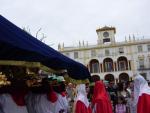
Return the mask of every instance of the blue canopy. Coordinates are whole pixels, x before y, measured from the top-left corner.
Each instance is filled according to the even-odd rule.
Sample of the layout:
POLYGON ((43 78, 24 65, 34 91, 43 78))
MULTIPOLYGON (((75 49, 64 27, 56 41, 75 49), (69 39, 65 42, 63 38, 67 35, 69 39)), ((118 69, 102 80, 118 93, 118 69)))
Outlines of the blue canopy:
POLYGON ((57 70, 66 69, 68 73, 69 76, 75 79, 85 79, 91 76, 87 68, 83 65, 67 57, 50 47, 40 41, 21 29, 0 15, 0 60, 8 60, 13 61, 11 60, 19 61, 38 62, 39 62, 44 65, 55 70, 57 70))

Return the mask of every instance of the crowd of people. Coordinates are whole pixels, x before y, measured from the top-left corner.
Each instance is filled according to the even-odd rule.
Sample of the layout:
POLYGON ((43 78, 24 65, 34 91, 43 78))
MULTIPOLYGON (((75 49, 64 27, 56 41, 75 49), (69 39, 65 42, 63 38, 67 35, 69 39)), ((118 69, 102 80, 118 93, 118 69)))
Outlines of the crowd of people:
POLYGON ((0 113, 150 113, 150 107, 149 109, 150 101, 150 89, 147 82, 140 74, 135 77, 134 83, 131 81, 116 83, 113 81, 108 82, 108 83, 104 81, 98 80, 93 83, 79 84, 68 83, 63 80, 59 80, 56 78, 47 79, 49 78, 36 79, 32 78, 32 79, 17 80, 11 79, 11 85, 7 85, 0 88, 0 113))
MULTIPOLYGON (((86 111, 85 113, 125 113, 150 113, 150 108, 148 107, 150 104, 150 85, 149 81, 145 80, 144 77, 138 74, 136 74, 133 81, 122 81, 118 83, 116 83, 113 81, 105 82, 107 81, 96 80, 94 84, 85 84, 86 88, 87 95, 85 93, 82 95, 86 95, 85 97, 87 97, 89 103, 87 109, 88 107, 88 112, 86 111), (91 111, 89 111, 89 110, 89 105, 91 109, 91 111), (144 98, 143 96, 144 94, 144 98)), ((71 85, 70 83, 69 87, 72 86, 72 92, 81 92, 77 90, 76 91, 73 84, 71 85)), ((82 111, 80 110, 78 112, 78 109, 75 113, 84 113, 83 110, 82 111)), ((84 103, 84 100, 80 99, 86 106, 87 100, 84 103)), ((67 95, 70 97, 74 97, 72 94, 71 96, 67 95)), ((77 108, 79 107, 81 110, 81 108, 82 107, 77 106, 77 108)), ((70 90, 68 91, 71 91, 71 87, 70 90)), ((76 93, 71 93, 74 94, 76 93)))

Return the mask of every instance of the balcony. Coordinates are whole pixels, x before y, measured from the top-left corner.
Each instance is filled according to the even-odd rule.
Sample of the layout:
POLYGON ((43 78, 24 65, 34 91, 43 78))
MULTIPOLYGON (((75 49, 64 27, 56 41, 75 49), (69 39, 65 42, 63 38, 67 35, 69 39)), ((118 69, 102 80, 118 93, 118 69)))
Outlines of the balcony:
POLYGON ((106 67, 105 72, 113 72, 114 71, 113 68, 107 68, 106 67))
POLYGON ((126 66, 122 67, 120 67, 119 66, 118 71, 124 71, 131 70, 126 66))
POLYGON ((150 67, 147 67, 143 65, 140 66, 136 69, 139 71, 145 71, 143 70, 147 71, 145 70, 150 70, 150 67))

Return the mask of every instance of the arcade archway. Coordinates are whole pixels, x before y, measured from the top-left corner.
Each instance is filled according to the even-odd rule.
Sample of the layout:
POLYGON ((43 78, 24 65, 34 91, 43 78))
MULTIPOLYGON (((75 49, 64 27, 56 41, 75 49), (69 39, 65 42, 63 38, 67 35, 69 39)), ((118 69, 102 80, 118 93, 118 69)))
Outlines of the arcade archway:
POLYGON ((111 81, 115 81, 114 75, 110 74, 106 74, 108 75, 105 75, 105 80, 110 82, 111 81))
POLYGON ((100 71, 99 61, 95 59, 92 59, 89 64, 90 66, 90 72, 93 73, 99 73, 100 71))
POLYGON ((129 81, 129 75, 126 73, 121 73, 119 76, 119 82, 125 82, 129 81))

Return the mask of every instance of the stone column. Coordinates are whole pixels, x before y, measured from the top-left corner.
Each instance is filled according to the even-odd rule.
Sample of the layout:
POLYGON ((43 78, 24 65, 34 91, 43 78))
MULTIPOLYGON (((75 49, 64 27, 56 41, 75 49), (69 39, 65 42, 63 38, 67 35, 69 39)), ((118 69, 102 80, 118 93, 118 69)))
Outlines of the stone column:
POLYGON ((127 63, 128 61, 127 67, 128 65, 128 69, 126 70, 130 70, 130 61, 128 59, 127 63))
POLYGON ((104 64, 102 64, 102 72, 104 72, 104 64))
POLYGON ((115 67, 116 62, 113 62, 113 68, 115 72, 116 70, 116 65, 115 67))
POLYGON ((120 71, 119 70, 118 64, 119 65, 117 61, 116 64, 116 71, 120 71))

